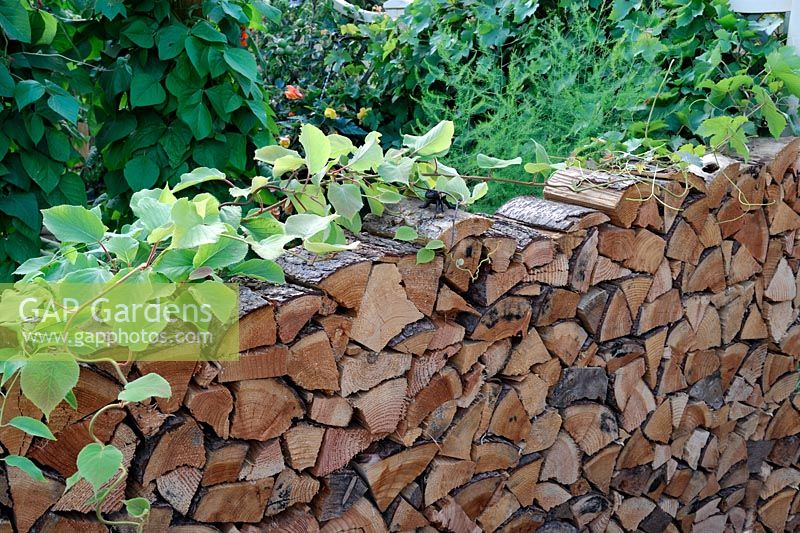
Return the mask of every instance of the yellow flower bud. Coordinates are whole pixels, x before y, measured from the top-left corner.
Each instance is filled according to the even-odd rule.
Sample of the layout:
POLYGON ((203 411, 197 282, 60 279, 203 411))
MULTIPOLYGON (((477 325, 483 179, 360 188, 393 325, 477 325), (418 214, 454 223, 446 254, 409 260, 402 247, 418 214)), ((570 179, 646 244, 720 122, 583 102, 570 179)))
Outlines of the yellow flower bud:
POLYGON ((357 117, 359 121, 363 121, 366 116, 368 115, 371 110, 371 108, 369 108, 361 107, 357 114, 357 117))
POLYGON ((279 140, 279 145, 285 148, 288 148, 290 144, 290 138, 287 136, 281 136, 279 140))
POLYGON ((329 119, 333 119, 337 118, 337 114, 335 110, 329 107, 324 110, 324 116, 329 119))

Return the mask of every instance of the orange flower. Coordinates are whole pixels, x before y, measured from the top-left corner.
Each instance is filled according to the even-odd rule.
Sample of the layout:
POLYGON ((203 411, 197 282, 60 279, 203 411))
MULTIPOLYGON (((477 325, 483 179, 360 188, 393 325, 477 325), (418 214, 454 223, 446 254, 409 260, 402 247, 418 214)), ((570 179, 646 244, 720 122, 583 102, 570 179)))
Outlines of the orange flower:
POLYGON ((287 85, 284 94, 287 99, 292 100, 298 100, 303 98, 304 94, 296 87, 292 85, 287 85))

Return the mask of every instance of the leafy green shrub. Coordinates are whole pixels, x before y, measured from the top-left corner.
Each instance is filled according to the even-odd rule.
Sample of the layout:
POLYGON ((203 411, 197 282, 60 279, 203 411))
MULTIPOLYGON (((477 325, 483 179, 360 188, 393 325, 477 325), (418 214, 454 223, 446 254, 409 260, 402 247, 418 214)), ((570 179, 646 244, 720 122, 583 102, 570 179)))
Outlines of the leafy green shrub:
POLYGON ((258 50, 248 32, 265 29, 264 18, 278 20, 280 12, 262 0, 206 0, 202 3, 161 0, 88 3, 66 0, 33 10, 19 0, 3 0, 0 27, 9 45, 0 60, 0 156, 4 156, 0 174, 0 209, 5 215, 0 222, 2 240, 0 280, 8 280, 14 265, 39 252, 41 223, 38 206, 87 203, 87 197, 108 199, 106 221, 122 220, 129 213, 128 202, 131 192, 167 182, 175 183, 183 173, 197 166, 213 166, 245 175, 255 168, 248 155, 255 147, 274 141, 275 122, 257 65, 258 50), (86 162, 77 149, 91 138, 92 149, 86 162))
MULTIPOLYGON (((646 107, 643 103, 655 94, 663 74, 658 66, 639 57, 627 58, 628 45, 624 42, 607 39, 609 23, 581 4, 564 10, 563 15, 530 22, 529 31, 537 36, 529 44, 509 54, 488 49, 466 62, 444 59, 436 84, 421 94, 418 101, 419 112, 425 117, 439 116, 454 121, 462 132, 453 150, 451 159, 456 166, 470 173, 476 172, 475 153, 490 153, 507 158, 534 153, 542 148, 548 153, 565 155, 610 130, 627 128, 646 107)), ((529 186, 498 183, 493 194, 482 201, 480 209, 493 210, 513 196, 539 192, 529 186)), ((501 178, 520 179, 519 173, 512 168, 496 173, 501 178)))
POLYGON ((206 0, 201 6, 188 3, 186 8, 165 0, 142 3, 102 4, 89 23, 81 24, 73 38, 74 46, 89 58, 96 47, 102 47, 89 119, 95 136, 94 142, 102 157, 106 190, 110 198, 166 182, 176 183, 180 175, 197 166, 215 167, 240 174, 253 167, 247 155, 255 147, 272 141, 275 127, 267 96, 262 89, 257 60, 258 49, 251 50, 250 28, 264 28, 262 17, 278 18, 279 11, 262 1, 206 0))
MULTIPOLYGON (((617 24, 613 36, 631 42, 630 56, 661 64, 669 73, 650 112, 628 127, 625 137, 642 140, 646 148, 666 143, 674 150, 687 142, 708 141, 713 148, 730 147, 746 158, 745 138, 754 135, 780 135, 787 125, 790 95, 800 96, 800 60, 791 49, 781 44, 782 36, 776 34, 780 24, 776 17, 748 18, 730 11, 727 0, 672 0, 655 3, 638 1, 615 2, 609 17, 617 24)), ((792 129, 797 133, 797 125, 792 124, 792 129)))
POLYGON ((384 30, 390 26, 389 20, 357 26, 347 17, 333 10, 330 0, 296 2, 289 0, 275 0, 274 5, 282 11, 281 23, 272 26, 267 34, 258 36, 260 46, 270 59, 265 65, 265 82, 274 87, 280 95, 273 100, 280 127, 285 135, 297 135, 301 124, 308 123, 333 127, 342 134, 362 138, 369 129, 374 129, 379 124, 376 115, 361 109, 366 102, 380 100, 383 95, 380 87, 364 83, 367 72, 368 53, 385 39, 384 30))
POLYGON ((70 62, 62 55, 70 50, 71 44, 64 27, 54 15, 44 10, 30 10, 17 0, 1 0, 0 32, 6 45, 0 56, 0 214, 0 282, 9 280, 16 264, 39 253, 40 245, 41 217, 38 207, 63 203, 85 203, 87 199, 84 185, 75 167, 82 159, 78 151, 81 135, 78 129, 80 110, 79 98, 90 83, 87 71, 77 72, 70 69, 70 62))
MULTIPOLYGON (((464 3, 445 0, 416 0, 399 20, 356 25, 329 18, 321 11, 298 11, 300 19, 323 21, 329 52, 314 84, 312 68, 286 83, 308 83, 312 112, 319 114, 328 106, 351 117, 357 108, 390 142, 399 143, 399 131, 442 116, 454 120, 463 135, 452 155, 469 171, 476 154, 485 151, 511 156, 535 149, 531 137, 552 153, 615 164, 615 154, 634 152, 647 158, 665 157, 684 146, 710 145, 714 148, 731 148, 745 155, 743 139, 752 135, 778 135, 788 122, 789 96, 800 94, 800 62, 788 48, 782 47, 771 18, 749 19, 730 11, 725 0, 694 0, 544 1, 476 0, 464 3)), ((506 187, 483 207, 491 208, 508 196, 531 188, 506 187)), ((680 153, 689 158, 693 150, 685 146, 680 153)))

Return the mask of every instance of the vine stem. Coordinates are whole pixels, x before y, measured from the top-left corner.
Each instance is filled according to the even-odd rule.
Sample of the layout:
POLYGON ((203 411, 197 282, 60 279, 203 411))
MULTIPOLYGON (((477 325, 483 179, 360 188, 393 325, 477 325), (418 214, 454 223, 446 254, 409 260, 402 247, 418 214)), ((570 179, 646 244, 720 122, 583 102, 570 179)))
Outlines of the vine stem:
MULTIPOLYGON (((0 406, 0 427, 4 427, 6 424, 2 422, 4 415, 6 405, 8 398, 8 392, 3 395, 3 400, 0 406)), ((14 386, 20 373, 16 372, 8 386, 7 390, 10 391, 14 386)))
POLYGON ((94 426, 96 422, 100 415, 107 411, 114 409, 121 409, 125 407, 128 402, 122 401, 121 402, 109 404, 96 411, 90 420, 88 428, 88 432, 94 441, 99 444, 105 444, 94 434, 94 426))
POLYGON ((675 59, 673 58, 670 62, 656 94, 653 99, 653 101, 649 112, 647 121, 645 124, 644 138, 649 140, 649 128, 657 101, 662 91, 671 72, 675 59))
MULTIPOLYGON (((102 516, 102 504, 105 500, 105 497, 96 503, 95 514, 98 520, 105 525, 110 526, 132 526, 136 528, 137 533, 141 533, 145 521, 138 522, 126 520, 109 520, 102 516)), ((118 476, 111 485, 106 488, 106 496, 115 490, 121 484, 125 481, 128 472, 126 468, 121 466, 119 475, 118 476)))

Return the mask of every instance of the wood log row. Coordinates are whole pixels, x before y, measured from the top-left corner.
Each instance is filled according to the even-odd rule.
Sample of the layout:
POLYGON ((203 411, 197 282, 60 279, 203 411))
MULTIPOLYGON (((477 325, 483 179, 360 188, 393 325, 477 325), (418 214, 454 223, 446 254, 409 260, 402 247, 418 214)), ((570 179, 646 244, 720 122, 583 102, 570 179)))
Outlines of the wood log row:
MULTIPOLYGON (((103 510, 115 517, 125 497, 143 496, 154 502, 148 531, 260 532, 511 531, 797 531, 800 527, 800 397, 796 391, 800 353, 800 204, 798 188, 800 140, 759 141, 749 164, 716 155, 686 173, 657 175, 657 184, 596 172, 560 171, 545 189, 545 199, 520 196, 488 218, 460 212, 454 220, 407 200, 385 218, 366 220, 358 249, 315 261, 299 249, 280 260, 291 283, 282 287, 242 282, 240 360, 215 363, 138 363, 131 375, 159 371, 172 383, 174 398, 105 413, 96 434, 121 448, 130 471, 125 487, 107 500, 103 510), (418 246, 436 237, 446 242, 446 253, 427 265, 415 264, 418 246), (387 240, 400 225, 414 225, 421 236, 419 244, 387 240), (577 193, 585 184, 604 185, 577 193)), ((60 407, 50 419, 59 441, 42 443, 11 428, 0 429, 0 442, 7 451, 26 455, 48 471, 46 483, 34 483, 12 467, 0 474, 0 531, 107 531, 84 502, 90 488, 79 483, 64 494, 64 479, 73 473, 76 454, 89 441, 87 417, 114 398, 121 386, 103 369, 85 367, 77 391, 78 411, 60 407)), ((36 415, 36 409, 12 390, 6 416, 36 415)))

